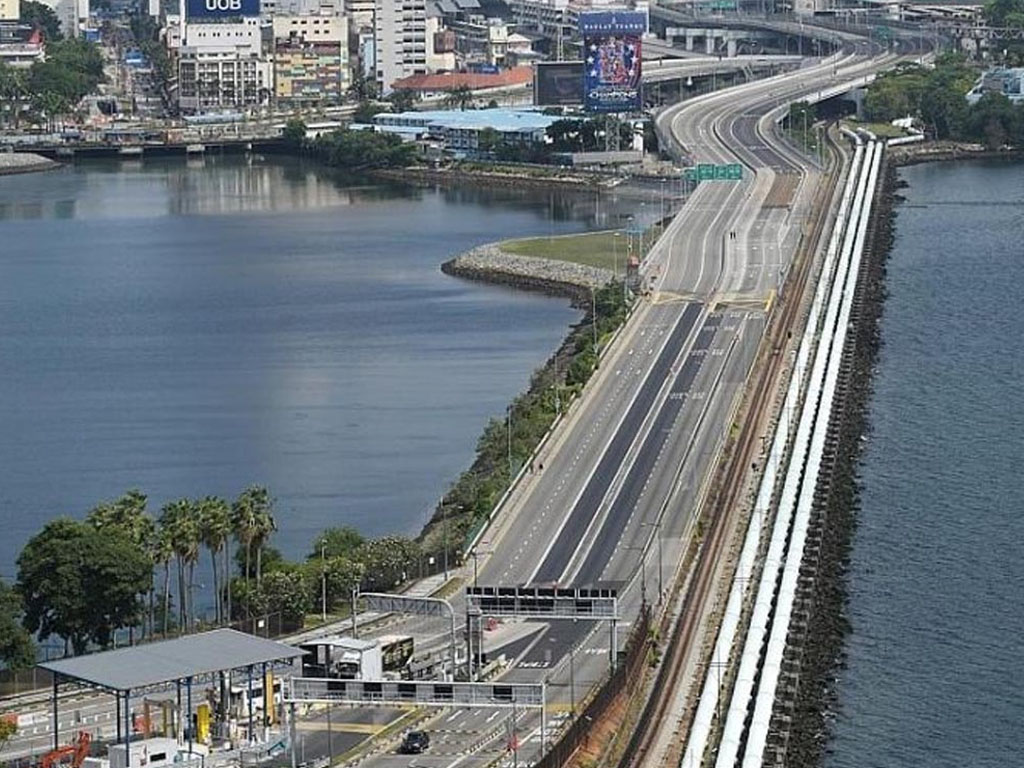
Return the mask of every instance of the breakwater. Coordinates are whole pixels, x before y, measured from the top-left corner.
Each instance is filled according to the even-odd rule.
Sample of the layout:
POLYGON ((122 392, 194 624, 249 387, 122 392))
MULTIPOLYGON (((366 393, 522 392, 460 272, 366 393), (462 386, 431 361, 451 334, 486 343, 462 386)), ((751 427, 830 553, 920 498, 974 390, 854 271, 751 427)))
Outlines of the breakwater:
POLYGON ((399 169, 378 169, 371 172, 376 177, 395 181, 437 184, 477 185, 491 187, 582 189, 608 187, 611 175, 556 170, 552 167, 532 170, 526 168, 503 171, 493 171, 478 167, 455 167, 445 168, 412 167, 399 169))
POLYGON ((789 632, 789 660, 799 665, 795 687, 788 699, 785 759, 786 768, 803 768, 821 765, 836 701, 835 682, 850 625, 846 615, 847 591, 846 574, 859 505, 858 469, 867 429, 867 411, 872 391, 872 376, 880 345, 879 322, 885 299, 885 264, 891 247, 896 166, 885 158, 868 229, 865 254, 858 279, 849 332, 851 343, 841 365, 841 376, 826 445, 823 466, 829 469, 820 476, 808 537, 807 553, 798 594, 798 608, 789 632))
POLYGON ((476 247, 441 264, 441 271, 449 275, 541 292, 551 295, 568 296, 577 305, 583 307, 589 306, 590 292, 612 282, 614 275, 610 270, 567 262, 512 254, 502 250, 499 243, 491 243, 476 247))
POLYGON ((43 171, 54 169, 60 166, 59 163, 34 153, 14 152, 0 152, 0 175, 7 175, 43 171))

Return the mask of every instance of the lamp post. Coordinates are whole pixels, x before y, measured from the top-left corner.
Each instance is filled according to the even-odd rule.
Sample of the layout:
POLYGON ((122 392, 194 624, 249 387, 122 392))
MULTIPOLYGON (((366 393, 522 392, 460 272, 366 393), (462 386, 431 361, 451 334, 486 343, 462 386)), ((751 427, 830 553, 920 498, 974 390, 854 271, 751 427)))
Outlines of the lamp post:
POLYGON ((511 402, 507 408, 507 457, 510 488, 512 483, 514 475, 513 470, 512 445, 512 433, 513 425, 512 421, 513 409, 511 402))
POLYGON ((647 607, 646 592, 646 578, 645 574, 646 570, 646 558, 647 546, 628 546, 624 549, 631 551, 639 551, 641 554, 641 563, 640 567, 641 579, 641 592, 642 606, 647 607))
POLYGON ((320 542, 321 566, 321 582, 322 621, 326 624, 327 618, 327 599, 326 576, 326 566, 325 557, 326 539, 322 538, 320 542))
POLYGON ((661 529, 662 521, 659 519, 652 522, 646 522, 642 523, 642 527, 653 527, 655 530, 655 535, 657 539, 658 569, 658 604, 660 607, 663 596, 663 586, 662 577, 663 569, 661 529))

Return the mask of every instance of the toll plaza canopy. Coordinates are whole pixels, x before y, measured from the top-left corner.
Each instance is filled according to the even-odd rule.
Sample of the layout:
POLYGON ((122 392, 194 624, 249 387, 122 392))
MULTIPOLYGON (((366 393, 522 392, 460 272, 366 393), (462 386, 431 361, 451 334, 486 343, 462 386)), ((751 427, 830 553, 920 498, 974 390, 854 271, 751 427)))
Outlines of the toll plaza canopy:
POLYGON ((54 684, 61 680, 103 688, 116 693, 137 692, 177 681, 204 678, 222 671, 266 665, 288 663, 303 655, 303 651, 285 644, 229 629, 220 629, 188 636, 39 664, 54 674, 54 684))

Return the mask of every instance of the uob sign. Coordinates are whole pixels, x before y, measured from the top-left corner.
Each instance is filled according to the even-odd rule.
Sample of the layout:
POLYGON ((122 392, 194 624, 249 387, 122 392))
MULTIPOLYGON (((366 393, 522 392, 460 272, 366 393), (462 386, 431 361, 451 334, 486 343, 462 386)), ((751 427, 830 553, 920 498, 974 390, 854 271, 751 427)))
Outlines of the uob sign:
POLYGON ((260 0, 187 0, 187 15, 190 19, 241 16, 258 16, 260 9, 260 0))

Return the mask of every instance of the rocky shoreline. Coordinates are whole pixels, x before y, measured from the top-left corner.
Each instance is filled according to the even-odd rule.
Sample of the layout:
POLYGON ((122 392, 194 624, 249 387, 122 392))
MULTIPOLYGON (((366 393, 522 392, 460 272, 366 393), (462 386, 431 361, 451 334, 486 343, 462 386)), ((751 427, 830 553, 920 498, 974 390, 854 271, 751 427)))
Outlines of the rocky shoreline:
MULTIPOLYGON (((844 644, 851 627, 847 615, 847 572, 859 506, 859 463, 869 429, 868 410, 873 390, 873 374, 881 342, 880 321, 886 296, 886 266, 894 236, 894 206, 898 201, 896 168, 904 162, 888 157, 883 161, 882 181, 870 221, 866 257, 858 287, 856 323, 853 330, 853 346, 841 418, 836 430, 835 458, 825 492, 813 586, 810 591, 805 640, 800 661, 799 683, 794 697, 784 763, 787 768, 812 768, 822 764, 837 706, 836 681, 844 665, 844 644)), ((816 493, 824 492, 820 484, 816 493)))
POLYGON ((1024 149, 991 150, 979 144, 949 141, 930 141, 914 144, 898 145, 887 149, 887 160, 892 166, 897 167, 922 163, 955 160, 996 159, 1014 163, 1024 160, 1024 149))
POLYGON ((607 187, 610 181, 607 177, 576 172, 552 173, 533 175, 524 172, 516 173, 507 173, 459 168, 440 168, 413 167, 400 169, 381 169, 370 172, 375 176, 390 180, 426 184, 438 184, 481 185, 491 187, 583 189, 593 189, 607 187))
POLYGON ((469 250, 442 264, 441 271, 449 275, 474 280, 511 286, 517 288, 542 292, 551 295, 570 297, 575 305, 583 307, 589 306, 590 292, 611 282, 614 276, 611 271, 579 264, 513 254, 503 251, 498 243, 489 243, 469 250))
POLYGON ((8 175, 51 170, 60 167, 60 163, 33 153, 17 152, 0 152, 0 175, 8 175))

